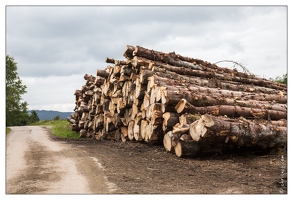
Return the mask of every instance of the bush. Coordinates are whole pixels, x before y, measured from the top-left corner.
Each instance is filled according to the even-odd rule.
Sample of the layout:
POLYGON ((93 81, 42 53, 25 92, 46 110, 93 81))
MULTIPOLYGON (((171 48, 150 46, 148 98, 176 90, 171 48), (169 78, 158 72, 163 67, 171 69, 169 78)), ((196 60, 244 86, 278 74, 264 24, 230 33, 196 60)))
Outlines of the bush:
POLYGON ((58 115, 54 117, 54 120, 60 120, 60 116, 58 115))

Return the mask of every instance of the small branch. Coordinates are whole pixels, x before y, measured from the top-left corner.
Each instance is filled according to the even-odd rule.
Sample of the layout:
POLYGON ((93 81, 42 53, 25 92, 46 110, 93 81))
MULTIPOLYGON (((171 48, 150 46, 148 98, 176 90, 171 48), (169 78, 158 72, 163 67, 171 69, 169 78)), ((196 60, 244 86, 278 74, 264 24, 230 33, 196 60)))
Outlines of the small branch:
POLYGON ((244 66, 242 64, 232 60, 221 60, 223 61, 219 61, 213 64, 217 64, 221 62, 230 62, 234 64, 234 68, 237 68, 235 66, 237 65, 241 67, 243 71, 243 72, 247 73, 251 75, 253 75, 253 73, 249 72, 249 70, 244 66))

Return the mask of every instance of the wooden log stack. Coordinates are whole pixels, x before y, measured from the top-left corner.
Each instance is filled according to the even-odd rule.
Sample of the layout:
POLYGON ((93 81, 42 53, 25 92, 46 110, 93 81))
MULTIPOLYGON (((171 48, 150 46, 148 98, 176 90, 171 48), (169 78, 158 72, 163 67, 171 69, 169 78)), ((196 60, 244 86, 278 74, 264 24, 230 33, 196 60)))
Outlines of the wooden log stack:
POLYGON ((103 70, 97 70, 95 76, 87 74, 83 75, 86 83, 81 89, 75 91, 76 105, 73 113, 68 119, 73 131, 79 132, 80 137, 94 138, 98 140, 106 139, 127 141, 131 140, 162 144, 168 152, 174 153, 179 157, 197 156, 203 153, 243 147, 254 147, 267 148, 286 145, 287 141, 287 86, 282 84, 232 69, 223 68, 202 60, 182 56, 174 52, 166 53, 148 49, 138 46, 127 45, 124 54, 125 60, 118 60, 106 58, 106 63, 111 64, 103 70))

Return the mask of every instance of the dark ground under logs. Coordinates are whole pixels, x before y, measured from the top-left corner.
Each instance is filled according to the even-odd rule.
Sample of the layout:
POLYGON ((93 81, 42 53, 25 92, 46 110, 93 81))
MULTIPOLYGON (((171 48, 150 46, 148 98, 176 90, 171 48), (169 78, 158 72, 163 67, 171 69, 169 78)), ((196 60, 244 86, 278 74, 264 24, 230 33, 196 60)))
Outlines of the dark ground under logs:
MULTIPOLYGON (((287 194, 287 151, 282 148, 268 150, 264 151, 254 150, 240 150, 236 152, 217 153, 193 158, 179 158, 174 154, 166 152, 162 145, 154 145, 138 142, 128 141, 126 142, 105 140, 99 141, 87 138, 88 139, 66 139, 66 142, 75 146, 74 151, 86 151, 91 156, 97 157, 105 169, 105 173, 109 181, 115 183, 120 189, 118 193, 123 194, 287 194)), ((56 140, 60 140, 64 141, 65 139, 53 138, 56 140)))

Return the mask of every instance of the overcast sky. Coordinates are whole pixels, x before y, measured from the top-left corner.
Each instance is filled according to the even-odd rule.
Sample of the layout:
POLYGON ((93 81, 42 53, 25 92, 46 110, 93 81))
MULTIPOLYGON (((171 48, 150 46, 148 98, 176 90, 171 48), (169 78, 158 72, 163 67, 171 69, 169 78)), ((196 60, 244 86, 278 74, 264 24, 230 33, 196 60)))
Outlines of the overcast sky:
MULTIPOLYGON (((287 17, 288 11, 286 6, 6 6, 6 55, 12 56, 18 64, 18 73, 22 81, 27 87, 27 94, 23 95, 23 99, 29 103, 29 109, 41 109, 73 112, 75 105, 75 99, 74 92, 85 84, 83 77, 86 73, 95 75, 97 69, 105 69, 108 64, 104 62, 106 57, 118 59, 125 59, 123 55, 126 45, 141 46, 159 51, 168 52, 174 51, 181 55, 201 59, 213 63, 223 60, 232 60, 243 64, 251 73, 268 79, 277 77, 287 73, 287 17)), ((232 68, 232 64, 220 62, 219 66, 232 68)))

